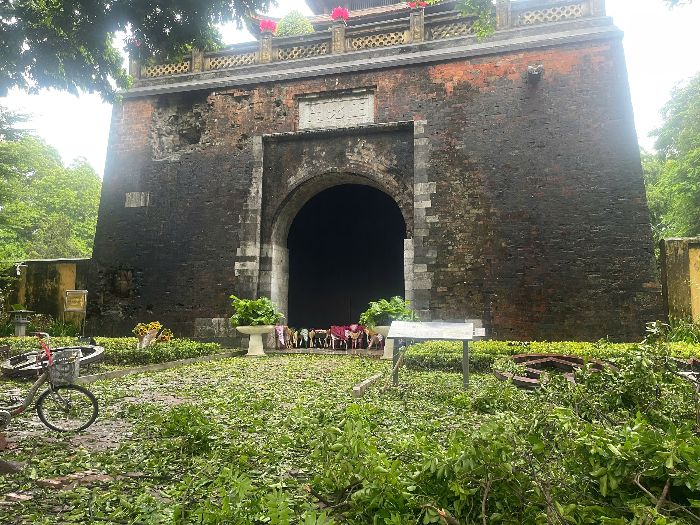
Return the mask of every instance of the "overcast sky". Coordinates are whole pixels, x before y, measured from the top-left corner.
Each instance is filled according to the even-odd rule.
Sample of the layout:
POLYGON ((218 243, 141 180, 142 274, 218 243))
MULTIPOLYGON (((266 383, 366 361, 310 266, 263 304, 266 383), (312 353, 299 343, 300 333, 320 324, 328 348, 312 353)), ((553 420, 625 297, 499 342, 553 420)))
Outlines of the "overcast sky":
MULTIPOLYGON (((607 13, 625 33, 624 44, 627 60, 637 131, 640 144, 650 150, 654 142, 647 135, 660 124, 659 111, 668 98, 673 85, 686 80, 700 70, 700 0, 696 0, 693 4, 669 10, 661 0, 607 0, 607 13)), ((111 106, 101 101, 99 95, 83 95, 76 97, 65 93, 47 92, 31 96, 17 91, 4 98, 0 98, 0 104, 33 115, 30 126, 50 144, 57 148, 67 163, 78 157, 85 157, 101 175, 103 171, 110 122, 111 106)), ((279 0, 280 6, 271 11, 271 15, 280 16, 293 9, 311 14, 302 0, 279 0)), ((247 32, 237 30, 233 25, 225 28, 223 32, 227 43, 252 40, 247 32)))

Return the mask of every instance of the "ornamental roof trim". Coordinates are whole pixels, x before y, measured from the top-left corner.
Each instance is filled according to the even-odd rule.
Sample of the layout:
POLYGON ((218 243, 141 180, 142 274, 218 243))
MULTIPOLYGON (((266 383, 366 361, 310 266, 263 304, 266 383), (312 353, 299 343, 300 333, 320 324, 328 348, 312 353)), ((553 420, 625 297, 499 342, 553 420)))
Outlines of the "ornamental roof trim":
POLYGON ((483 42, 473 37, 450 38, 437 41, 349 52, 337 55, 332 54, 299 59, 286 62, 261 63, 224 70, 174 75, 168 77, 146 79, 122 94, 124 98, 129 98, 206 89, 206 90, 246 88, 260 84, 315 77, 465 59, 567 45, 584 42, 622 39, 623 33, 606 17, 553 24, 546 32, 540 28, 522 28, 499 31, 483 42))

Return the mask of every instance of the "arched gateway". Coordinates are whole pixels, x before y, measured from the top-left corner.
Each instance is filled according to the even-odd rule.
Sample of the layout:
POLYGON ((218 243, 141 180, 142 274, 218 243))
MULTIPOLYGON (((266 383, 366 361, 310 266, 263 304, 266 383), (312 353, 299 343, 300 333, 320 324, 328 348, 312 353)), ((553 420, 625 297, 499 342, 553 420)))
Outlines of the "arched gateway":
MULTIPOLYGON (((290 272, 288 238, 293 224, 304 208, 329 190, 357 186, 370 188, 384 196, 381 208, 377 209, 359 196, 354 204, 354 213, 371 217, 365 227, 373 227, 380 238, 388 226, 381 221, 387 216, 387 206, 395 208, 400 219, 401 253, 397 265, 395 249, 375 245, 375 258, 384 258, 398 275, 386 276, 402 283, 399 290, 398 286, 377 287, 374 294, 361 289, 355 294, 339 294, 341 301, 350 301, 356 304, 336 306, 339 315, 345 310, 337 324, 356 321, 355 314, 365 307, 367 298, 377 299, 383 291, 405 296, 424 317, 429 317, 428 295, 416 293, 415 243, 416 197, 425 205, 429 204, 429 183, 416 186, 415 154, 418 129, 411 122, 388 126, 355 126, 333 130, 311 131, 260 137, 260 181, 250 194, 249 219, 251 236, 239 251, 236 272, 238 281, 248 295, 268 295, 293 322, 300 314, 289 309, 290 272)), ((347 250, 352 242, 365 239, 365 246, 371 246, 372 231, 338 232, 339 242, 335 255, 319 254, 335 272, 343 272, 349 265, 337 262, 342 255, 342 238, 348 239, 347 250)), ((374 260, 370 261, 371 254, 367 253, 367 261, 357 270, 383 273, 374 260)), ((424 263, 419 271, 424 289, 428 278, 427 267, 424 263)), ((306 232, 296 230, 295 237, 313 235, 313 230, 306 232)), ((418 222, 425 225, 425 215, 418 212, 418 222)), ((324 290, 318 290, 315 300, 321 301, 324 290)), ((396 227, 394 218, 393 235, 395 243, 396 227)))
POLYGON ((405 279, 404 258, 406 235, 405 219, 395 201, 387 194, 371 186, 360 184, 342 184, 319 192, 305 203, 292 222, 286 241, 289 258, 288 279, 273 277, 273 282, 282 288, 288 281, 288 290, 273 290, 273 297, 287 297, 287 318, 289 326, 327 327, 333 325, 348 325, 358 320, 370 300, 398 295, 403 297, 411 283, 411 279, 405 279))

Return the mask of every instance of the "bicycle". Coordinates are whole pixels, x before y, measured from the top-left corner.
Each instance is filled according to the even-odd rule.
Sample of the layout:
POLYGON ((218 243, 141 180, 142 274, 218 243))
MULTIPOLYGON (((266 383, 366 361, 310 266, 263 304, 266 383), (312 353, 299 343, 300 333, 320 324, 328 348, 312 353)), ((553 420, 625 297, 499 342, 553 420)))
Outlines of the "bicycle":
POLYGON ((98 415, 98 404, 94 395, 87 389, 74 383, 79 376, 80 350, 76 348, 56 349, 53 353, 43 340, 39 338, 42 348, 36 358, 41 368, 41 373, 23 400, 18 400, 16 405, 0 407, 0 431, 5 429, 9 424, 11 419, 27 410, 43 385, 48 383, 48 388, 39 395, 35 405, 38 417, 48 428, 61 432, 84 430, 94 423, 98 415))

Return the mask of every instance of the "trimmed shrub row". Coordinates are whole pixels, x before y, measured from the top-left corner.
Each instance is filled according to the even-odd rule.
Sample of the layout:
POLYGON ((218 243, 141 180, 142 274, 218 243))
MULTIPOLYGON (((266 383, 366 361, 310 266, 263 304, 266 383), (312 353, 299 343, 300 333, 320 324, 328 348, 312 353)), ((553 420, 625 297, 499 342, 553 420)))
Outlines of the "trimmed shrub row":
MULTIPOLYGON (((496 341, 477 341, 470 344, 470 369, 475 372, 490 372, 493 362, 499 357, 518 354, 536 353, 541 354, 567 354, 613 361, 623 357, 639 345, 632 343, 610 343, 605 341, 593 342, 518 342, 496 341)), ((404 362, 407 367, 414 369, 456 371, 462 371, 462 342, 429 341, 412 345, 407 349, 404 362)), ((671 354, 676 357, 686 359, 693 356, 700 356, 700 345, 685 343, 669 343, 671 354)))
MULTIPOLYGON (((478 341, 470 344, 470 367, 473 372, 489 372, 494 361, 500 357, 524 353, 552 353, 576 355, 614 361, 624 356, 636 347, 635 343, 581 342, 530 342, 478 341)), ((144 349, 137 349, 137 339, 129 337, 123 338, 99 338, 96 343, 105 347, 105 365, 144 365, 197 357, 219 353, 223 350, 218 343, 205 343, 184 339, 174 339, 169 342, 161 342, 144 349)), ((410 368, 428 370, 461 371, 462 347, 461 342, 429 341, 409 346, 405 356, 405 365, 410 368)), ((11 355, 38 350, 40 345, 35 338, 0 337, 0 347, 9 346, 11 355)), ((677 357, 686 359, 693 356, 700 356, 700 345, 687 343, 669 343, 671 354, 677 357)), ((77 339, 72 337, 55 337, 50 340, 53 347, 69 346, 77 344, 77 339)))
POLYGON ((187 339, 174 339, 168 342, 162 342, 154 344, 144 349, 136 349, 137 338, 95 338, 98 344, 105 347, 105 363, 113 365, 142 365, 159 363, 216 354, 222 351, 220 344, 199 342, 187 339))
MULTIPOLYGON (((184 339, 174 339, 168 342, 160 342, 143 349, 137 349, 137 339, 132 337, 118 338, 105 338, 99 337, 95 339, 99 345, 105 347, 105 358, 104 363, 108 365, 142 365, 153 364, 214 354, 221 352, 221 346, 217 343, 205 343, 184 339)), ((36 338, 26 338, 6 337, 0 339, 0 347, 9 346, 11 355, 15 355, 40 349, 40 345, 36 338)), ((77 339, 72 337, 52 337, 50 346, 55 347, 69 346, 77 344, 77 339)))

